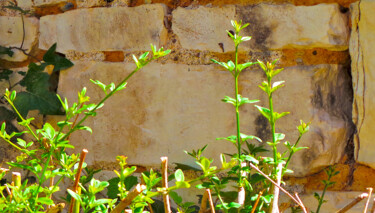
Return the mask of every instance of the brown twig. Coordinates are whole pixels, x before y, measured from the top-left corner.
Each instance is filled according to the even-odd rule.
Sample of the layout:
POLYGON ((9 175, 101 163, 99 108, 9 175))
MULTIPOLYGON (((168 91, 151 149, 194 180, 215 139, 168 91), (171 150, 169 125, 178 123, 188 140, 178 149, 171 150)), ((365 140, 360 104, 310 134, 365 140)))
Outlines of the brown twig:
POLYGON ((208 195, 208 199, 210 206, 210 213, 215 213, 215 206, 214 206, 212 198, 210 189, 206 189, 206 191, 208 195))
POLYGON ((259 192, 257 199, 251 212, 252 213, 254 213, 258 204, 261 197, 263 193, 263 190, 259 192))
POLYGON ((121 201, 112 211, 111 213, 121 213, 126 207, 130 205, 135 198, 141 193, 142 193, 142 191, 146 189, 146 186, 144 185, 138 184, 126 197, 126 198, 121 201))
POLYGON ((251 162, 249 165, 263 176, 268 180, 282 191, 288 196, 296 203, 301 206, 303 206, 303 204, 302 204, 287 191, 279 185, 265 174, 258 168, 254 165, 251 162))
POLYGON ((301 205, 300 206, 304 213, 307 213, 307 210, 302 201, 298 195, 297 191, 295 194, 295 195, 298 200, 299 201, 301 205))
POLYGON ((354 199, 354 200, 338 211, 335 213, 343 213, 347 211, 357 204, 365 198, 369 196, 368 195, 367 193, 363 193, 359 195, 354 199))
POLYGON ((373 213, 375 213, 375 198, 374 198, 372 207, 370 212, 373 213))
POLYGON ((372 193, 373 189, 374 188, 369 187, 368 189, 367 187, 368 193, 368 198, 363 212, 366 213, 368 208, 372 193))
POLYGON ((207 188, 203 195, 201 202, 201 207, 198 213, 205 213, 207 208, 207 203, 208 195, 207 188))
MULTIPOLYGON (((75 179, 75 182, 73 186, 73 192, 77 192, 78 185, 79 183, 80 177, 82 170, 82 166, 85 159, 86 155, 88 152, 88 150, 87 149, 83 149, 81 153, 79 164, 75 179)), ((69 208, 69 213, 72 213, 75 199, 72 196, 69 208)))
POLYGON ((153 208, 152 210, 152 206, 149 202, 148 204, 148 208, 149 206, 150 213, 154 213, 153 208))
MULTIPOLYGON (((168 166, 168 157, 161 157, 162 165, 161 164, 162 170, 162 187, 166 189, 168 189, 168 174, 167 170, 168 166)), ((171 210, 169 196, 166 192, 164 195, 163 193, 163 197, 165 213, 171 213, 171 210)))

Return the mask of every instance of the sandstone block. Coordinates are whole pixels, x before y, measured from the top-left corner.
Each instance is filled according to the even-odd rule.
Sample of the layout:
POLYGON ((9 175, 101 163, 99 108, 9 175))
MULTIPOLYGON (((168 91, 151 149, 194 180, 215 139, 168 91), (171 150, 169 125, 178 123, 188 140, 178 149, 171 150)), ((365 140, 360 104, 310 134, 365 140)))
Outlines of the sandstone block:
MULTIPOLYGON (((0 16, 0 45, 7 47, 20 47, 22 43, 23 37, 23 28, 22 21, 21 17, 14 17, 0 16)), ((25 49, 28 54, 37 42, 38 30, 39 22, 37 18, 24 18, 25 33, 25 37, 24 42, 22 48, 25 49)), ((1 58, 6 60, 13 61, 23 61, 27 59, 27 56, 20 51, 14 49, 14 55, 11 57, 3 55, 1 58)))
MULTIPOLYGON (((130 164, 146 166, 159 166, 161 156, 169 156, 170 162, 180 162, 194 165, 191 158, 184 154, 183 150, 197 149, 209 144, 204 156, 212 158, 218 163, 219 153, 235 152, 234 146, 227 141, 215 141, 216 137, 226 137, 235 133, 235 119, 231 105, 219 101, 226 95, 233 96, 233 80, 231 74, 214 65, 184 65, 151 63, 129 80, 128 88, 111 98, 99 112, 95 120, 87 119, 87 125, 93 128, 93 136, 86 132, 75 133, 71 139, 78 149, 85 148, 91 150, 88 159, 90 163, 101 162, 115 162, 115 155, 126 155, 130 164)), ((337 78, 342 70, 339 66, 327 65, 287 68, 279 79, 287 79, 287 84, 275 97, 276 111, 292 111, 291 115, 279 120, 276 131, 286 133, 289 141, 294 142, 298 135, 295 128, 299 123, 299 119, 312 122, 311 132, 299 144, 311 148, 296 154, 291 166, 298 177, 315 171, 323 166, 337 162, 342 157, 350 128, 342 117, 346 112, 334 109, 336 105, 351 104, 349 97, 343 96, 332 105, 328 103, 329 95, 340 95, 346 88, 345 81, 337 78), (320 101, 313 101, 319 92, 320 101)), ((103 92, 96 86, 89 83, 89 79, 98 79, 105 83, 118 82, 134 69, 134 65, 125 63, 91 62, 76 61, 74 68, 61 72, 59 84, 59 93, 70 100, 76 100, 77 91, 86 86, 92 101, 96 102, 103 97, 103 92)), ((268 123, 252 105, 246 105, 241 108, 242 133, 257 135, 266 141, 269 139, 268 123)), ((244 96, 261 100, 260 105, 267 106, 265 94, 256 86, 265 79, 261 70, 245 71, 240 80, 240 91, 244 96)), ((280 151, 284 145, 280 144, 280 151)))
POLYGON ((52 44, 57 42, 57 51, 65 53, 69 50, 85 52, 94 51, 107 51, 126 50, 131 51, 142 50, 146 50, 150 49, 150 43, 157 45, 162 45, 166 38, 166 30, 163 23, 164 19, 164 7, 159 4, 155 4, 129 8, 124 7, 120 8, 105 8, 83 9, 66 12, 62 14, 42 17, 40 23, 40 37, 39 48, 46 49, 52 44))
POLYGON ((375 150, 374 145, 374 129, 375 115, 373 109, 375 106, 375 101, 373 97, 375 93, 374 77, 375 71, 375 62, 373 59, 375 55, 375 52, 373 48, 375 44, 374 36, 375 30, 375 15, 372 10, 375 9, 375 2, 366 0, 351 4, 352 18, 352 31, 350 43, 350 51, 352 62, 353 90, 354 94, 353 109, 353 121, 357 127, 357 135, 354 137, 356 146, 356 156, 359 162, 375 168, 375 161, 374 154, 375 150))
POLYGON ((270 49, 275 50, 287 48, 323 48, 331 50, 344 50, 348 48, 348 37, 347 14, 341 14, 338 4, 321 4, 314 6, 294 6, 289 4, 279 5, 260 4, 253 6, 228 6, 221 8, 212 8, 200 7, 196 9, 178 8, 173 12, 173 22, 172 29, 177 35, 183 48, 190 49, 206 50, 218 52, 222 52, 233 51, 233 45, 224 30, 231 30, 230 21, 231 19, 241 20, 245 23, 250 23, 250 26, 244 30, 244 34, 252 36, 253 40, 249 42, 245 42, 247 46, 246 50, 261 50, 270 49))

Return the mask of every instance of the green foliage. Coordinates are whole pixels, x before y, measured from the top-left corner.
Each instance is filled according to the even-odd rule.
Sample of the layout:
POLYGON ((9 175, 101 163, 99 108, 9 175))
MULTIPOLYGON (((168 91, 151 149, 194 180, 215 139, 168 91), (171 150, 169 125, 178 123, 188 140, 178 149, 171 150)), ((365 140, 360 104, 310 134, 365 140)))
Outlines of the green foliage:
POLYGON ((311 211, 313 212, 311 213, 319 213, 322 205, 326 202, 327 202, 324 198, 325 194, 327 189, 335 184, 335 182, 331 181, 332 177, 333 177, 339 174, 340 172, 336 170, 335 166, 330 166, 324 170, 327 176, 327 180, 322 180, 323 185, 324 183, 324 188, 322 193, 320 196, 319 194, 315 192, 314 195, 314 199, 315 197, 318 201, 318 204, 317 209, 315 212, 311 211))

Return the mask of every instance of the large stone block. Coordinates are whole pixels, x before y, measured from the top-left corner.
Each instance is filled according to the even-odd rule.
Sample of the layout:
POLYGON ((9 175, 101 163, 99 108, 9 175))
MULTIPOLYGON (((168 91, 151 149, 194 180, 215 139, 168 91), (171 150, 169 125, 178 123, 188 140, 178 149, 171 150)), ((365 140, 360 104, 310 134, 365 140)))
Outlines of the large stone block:
POLYGON ((375 62, 373 59, 375 56, 375 52, 373 48, 375 44, 374 36, 375 30, 375 15, 373 11, 375 8, 375 1, 364 0, 351 5, 352 19, 352 31, 350 43, 350 51, 352 62, 353 90, 354 94, 353 109, 353 121, 357 127, 357 135, 354 137, 356 146, 356 155, 359 162, 375 168, 375 159, 374 157, 375 149, 373 140, 374 134, 375 112, 374 114, 375 101, 373 97, 375 93, 374 77, 375 71, 375 62))
MULTIPOLYGON (((88 132, 75 133, 70 139, 79 148, 88 148, 90 152, 88 159, 90 163, 113 162, 116 155, 127 155, 130 164, 146 166, 156 166, 160 164, 160 156, 169 156, 171 162, 193 163, 182 151, 200 148, 209 143, 205 156, 218 159, 219 153, 235 152, 234 146, 225 141, 215 141, 216 137, 225 137, 235 133, 235 116, 233 106, 219 101, 226 95, 232 96, 234 82, 230 73, 223 71, 215 65, 185 65, 152 63, 137 73, 129 81, 127 89, 112 97, 98 113, 97 117, 87 120, 87 125, 92 127, 94 132, 91 136, 88 132)), ((311 132, 302 140, 300 145, 310 147, 310 149, 297 153, 292 163, 296 175, 300 176, 314 171, 320 167, 337 162, 343 155, 349 128, 343 117, 346 112, 335 108, 340 105, 351 105, 350 98, 343 94, 350 84, 339 76, 345 76, 341 67, 330 65, 288 68, 280 74, 280 79, 287 79, 287 84, 275 96, 276 111, 292 111, 291 115, 279 120, 276 131, 286 133, 289 141, 294 142, 298 135, 295 128, 299 123, 299 119, 312 122, 311 132), (340 96, 341 98, 328 102, 331 96, 340 96)), ((132 64, 100 62, 84 62, 76 61, 74 67, 60 73, 59 93, 70 100, 76 100, 77 91, 86 86, 92 101, 96 102, 103 97, 103 92, 96 86, 89 83, 89 79, 98 79, 105 83, 118 82, 135 68, 132 64)), ((246 105, 241 108, 242 133, 258 135, 266 141, 269 137, 268 123, 252 105, 246 105)), ((264 79, 264 74, 259 71, 245 71, 240 78, 240 91, 245 96, 261 100, 260 105, 268 106, 265 95, 257 86, 264 79)), ((279 144, 281 151, 283 145, 279 144)))
POLYGON ((127 50, 131 51, 142 50, 146 50, 150 49, 150 43, 157 45, 162 45, 166 38, 166 30, 163 23, 164 19, 164 7, 159 4, 155 4, 129 8, 124 7, 120 8, 103 8, 83 9, 66 12, 62 14, 42 17, 40 23, 40 37, 39 48, 46 49, 57 41, 57 51, 66 53, 69 50, 73 50, 85 52, 94 51, 106 51, 127 50))
POLYGON ((331 50, 344 50, 348 48, 348 36, 349 32, 347 24, 348 15, 340 12, 339 5, 335 4, 321 4, 314 6, 295 6, 288 4, 278 5, 261 4, 253 6, 227 6, 220 8, 214 8, 200 7, 196 9, 178 8, 173 12, 173 23, 172 28, 179 38, 183 48, 190 49, 206 50, 218 52, 222 52, 233 51, 233 46, 225 30, 231 30, 230 21, 231 19, 241 20, 245 23, 250 23, 250 26, 244 30, 245 34, 253 37, 253 41, 249 42, 245 50, 256 50, 294 48, 323 48, 331 50))
MULTIPOLYGON (((21 47, 23 39, 23 26, 21 17, 14 17, 0 16, 0 45, 8 47, 21 47)), ((37 42, 38 30, 39 22, 37 18, 24 18, 25 36, 22 48, 26 50, 28 54, 37 42)), ((27 56, 18 50, 13 50, 15 54, 11 57, 3 55, 1 58, 6 60, 13 61, 23 61, 27 59, 27 56)))

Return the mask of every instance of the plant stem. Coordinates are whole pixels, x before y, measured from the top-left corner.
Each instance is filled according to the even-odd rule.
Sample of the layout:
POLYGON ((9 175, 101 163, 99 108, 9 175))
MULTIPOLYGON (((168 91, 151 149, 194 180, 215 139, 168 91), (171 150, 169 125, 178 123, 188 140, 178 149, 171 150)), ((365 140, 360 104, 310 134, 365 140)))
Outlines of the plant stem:
POLYGON ((37 189, 34 193, 33 197, 35 198, 32 203, 33 204, 31 204, 33 208, 31 209, 35 209, 35 202, 38 197, 39 191, 39 190, 41 186, 45 181, 45 177, 44 176, 50 161, 53 150, 50 150, 48 154, 46 164, 45 162, 44 166, 41 176, 41 180, 39 182, 37 189))
MULTIPOLYGON (((277 165, 278 158, 277 160, 277 148, 275 142, 276 144, 275 129, 275 122, 273 112, 273 106, 272 93, 269 94, 269 99, 270 117, 270 122, 271 128, 272 140, 273 146, 272 145, 273 150, 274 160, 275 165, 274 163, 273 175, 277 174, 276 173, 277 165)), ((268 78, 268 84, 271 91, 271 78, 268 78)))
MULTIPOLYGON (((290 153, 285 165, 285 168, 287 168, 291 159, 291 158, 295 152, 296 151, 292 150, 291 153, 290 153)), ((302 136, 302 134, 300 133, 298 138, 294 146, 292 147, 296 147, 298 144, 302 136)))

